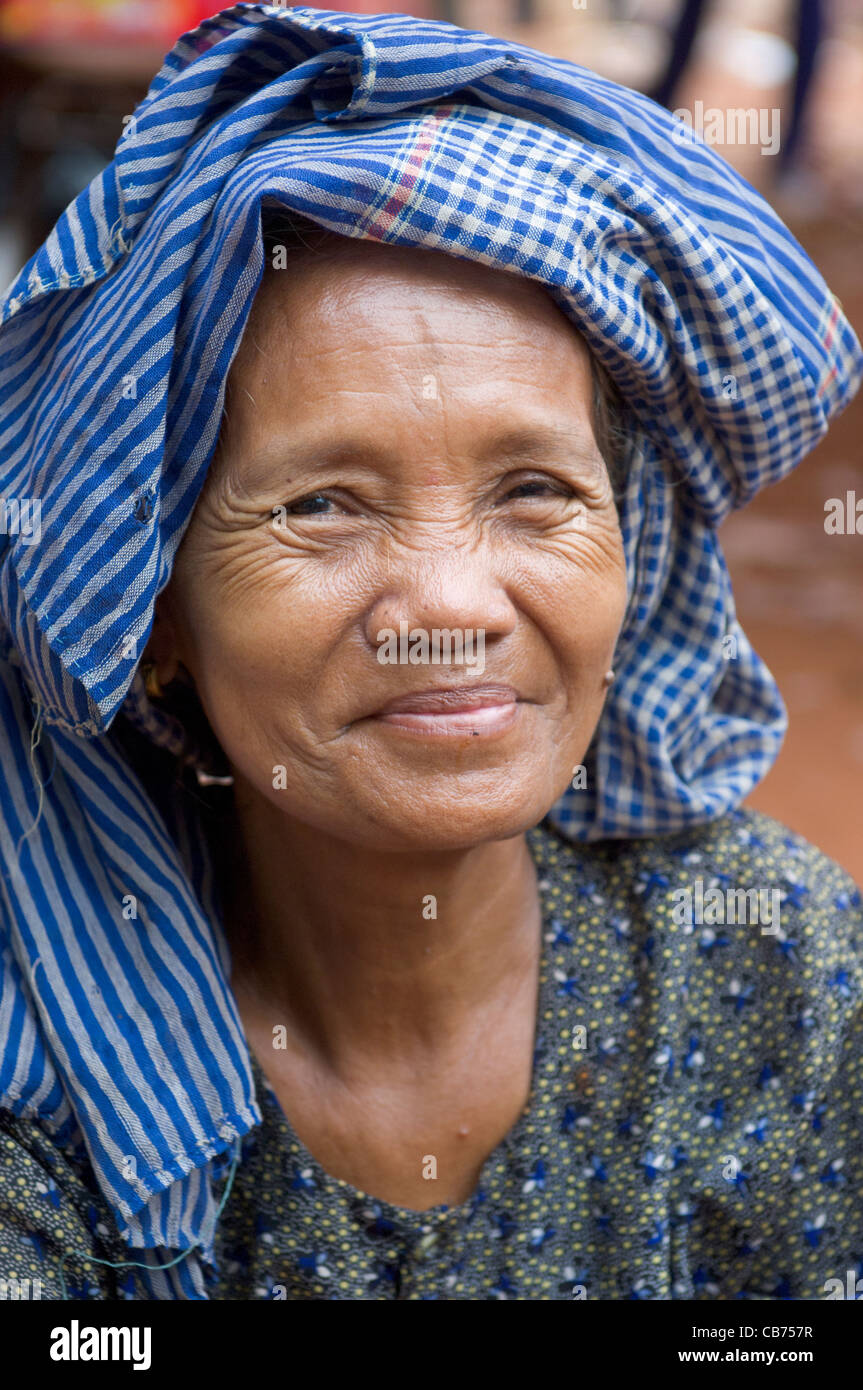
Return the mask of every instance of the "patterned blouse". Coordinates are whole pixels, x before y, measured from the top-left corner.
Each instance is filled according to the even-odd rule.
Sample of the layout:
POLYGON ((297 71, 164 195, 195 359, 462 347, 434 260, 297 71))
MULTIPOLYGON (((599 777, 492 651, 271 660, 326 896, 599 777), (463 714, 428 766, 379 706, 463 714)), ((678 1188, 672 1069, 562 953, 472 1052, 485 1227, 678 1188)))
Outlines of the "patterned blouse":
MULTIPOLYGON (((852 1298, 863 1271, 863 916, 860 893, 844 871, 785 826, 745 808, 705 826, 661 838, 573 846, 544 823, 528 832, 542 899, 543 936, 532 1090, 520 1119, 485 1162, 474 1195, 459 1205, 416 1212, 374 1198, 327 1174, 297 1137, 253 1058, 263 1122, 246 1136, 216 1239, 217 1268, 208 1271, 210 1299, 710 1300, 852 1298), (748 899, 735 890, 761 889, 761 919, 748 899), (766 908, 773 889, 780 922, 766 908)), ((62 1298, 57 1266, 62 1255, 69 1298, 142 1298, 134 1267, 116 1270, 98 1262, 132 1260, 84 1163, 58 1150, 37 1126, 0 1111, 0 1279, 40 1280, 42 1298, 62 1298)))

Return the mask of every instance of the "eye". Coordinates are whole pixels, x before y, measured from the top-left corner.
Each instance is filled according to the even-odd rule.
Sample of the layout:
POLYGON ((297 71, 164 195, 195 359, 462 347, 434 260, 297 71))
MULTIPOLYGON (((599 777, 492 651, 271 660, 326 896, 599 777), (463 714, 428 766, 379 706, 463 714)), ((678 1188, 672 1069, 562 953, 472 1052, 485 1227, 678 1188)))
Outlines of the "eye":
POLYGON ((331 514, 331 510, 336 507, 336 500, 325 492, 314 492, 285 505, 284 509, 287 514, 298 516, 306 516, 331 514))
POLYGON ((286 510, 292 515, 305 515, 316 514, 326 510, 332 503, 330 498, 322 493, 314 493, 287 505, 286 510))
POLYGON ((537 476, 524 479, 510 487, 500 500, 504 501, 515 500, 529 500, 533 498, 544 498, 550 496, 555 496, 563 498, 570 498, 576 495, 575 491, 567 485, 557 480, 547 477, 537 476))

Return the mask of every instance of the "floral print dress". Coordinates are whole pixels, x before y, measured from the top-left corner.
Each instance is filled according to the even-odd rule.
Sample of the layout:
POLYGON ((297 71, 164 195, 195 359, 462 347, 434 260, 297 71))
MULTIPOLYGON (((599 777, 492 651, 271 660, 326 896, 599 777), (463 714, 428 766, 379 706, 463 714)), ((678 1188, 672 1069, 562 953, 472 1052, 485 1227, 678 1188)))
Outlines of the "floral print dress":
MULTIPOLYGON (((394 1206, 327 1174, 297 1137, 253 1057, 263 1123, 246 1135, 216 1238, 216 1267, 205 1266, 208 1298, 249 1300, 818 1299, 854 1296, 863 1268, 863 916, 859 891, 839 867, 785 827, 753 811, 737 810, 711 825, 661 838, 573 846, 545 823, 528 832, 541 894, 543 935, 532 1090, 518 1122, 484 1163, 476 1190, 465 1203, 418 1212, 394 1206), (700 880, 703 902, 736 888, 776 888, 780 924, 720 921, 716 906, 691 922, 679 906, 700 880)), ((69 1296, 83 1298, 143 1297, 133 1266, 116 1270, 96 1261, 130 1259, 80 1158, 58 1152, 38 1127, 0 1112, 0 1278, 40 1279, 42 1297, 62 1297, 56 1269, 62 1254, 69 1296)))

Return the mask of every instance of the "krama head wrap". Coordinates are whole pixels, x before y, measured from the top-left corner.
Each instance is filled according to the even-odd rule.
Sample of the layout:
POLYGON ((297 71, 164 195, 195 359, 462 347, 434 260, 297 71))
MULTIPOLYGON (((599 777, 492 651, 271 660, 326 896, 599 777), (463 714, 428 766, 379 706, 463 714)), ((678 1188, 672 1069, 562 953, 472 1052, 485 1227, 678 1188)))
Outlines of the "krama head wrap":
POLYGON ((740 628, 716 531, 725 516, 797 465, 856 390, 863 367, 859 342, 816 269, 764 200, 718 156, 645 96, 516 43, 402 15, 370 16, 252 4, 227 9, 178 42, 126 127, 112 162, 69 208, 5 295, 0 312, 0 493, 41 505, 41 540, 25 527, 0 537, 0 668, 3 969, 0 1018, 16 1040, 0 1059, 0 1101, 86 1152, 125 1237, 154 1267, 169 1249, 197 1248, 169 1272, 149 1274, 154 1297, 206 1297, 201 1261, 211 1259, 216 1207, 212 1164, 259 1118, 246 1045, 227 982, 227 954, 213 908, 205 843, 190 824, 171 831, 108 730, 119 710, 163 747, 179 747, 178 729, 147 700, 137 664, 217 439, 226 378, 262 273, 261 204, 284 205, 343 235, 440 250, 534 278, 548 289, 616 383, 629 412, 621 515, 630 601, 614 659, 617 676, 588 756, 587 788, 566 793, 550 818, 572 839, 653 835, 717 817, 738 804, 773 764, 785 730, 785 711, 775 683, 740 628))

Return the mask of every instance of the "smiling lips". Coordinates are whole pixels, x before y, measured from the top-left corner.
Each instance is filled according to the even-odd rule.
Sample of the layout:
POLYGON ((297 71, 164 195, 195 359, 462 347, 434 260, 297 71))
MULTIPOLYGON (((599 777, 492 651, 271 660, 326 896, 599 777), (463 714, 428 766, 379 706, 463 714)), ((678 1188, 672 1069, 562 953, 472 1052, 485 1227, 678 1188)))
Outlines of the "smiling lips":
POLYGON ((508 685, 487 684, 443 689, 432 689, 400 697, 383 706, 373 717, 382 724, 423 735, 455 735, 488 736, 507 732, 519 715, 519 696, 515 689, 508 685))

